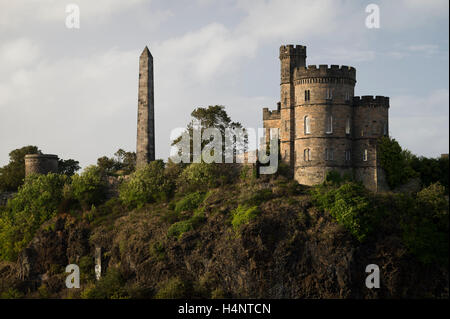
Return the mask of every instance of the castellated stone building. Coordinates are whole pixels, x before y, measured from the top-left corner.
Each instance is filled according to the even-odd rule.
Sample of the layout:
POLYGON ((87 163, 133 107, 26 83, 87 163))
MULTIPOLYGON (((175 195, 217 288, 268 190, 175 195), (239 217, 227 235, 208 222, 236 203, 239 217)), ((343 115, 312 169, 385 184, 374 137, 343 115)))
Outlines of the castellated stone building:
POLYGON ((270 139, 269 128, 279 129, 281 159, 290 166, 293 176, 300 184, 313 185, 323 182, 328 172, 333 170, 361 181, 371 190, 378 191, 387 188, 384 174, 377 159, 377 139, 384 135, 388 135, 388 120, 389 98, 381 96, 353 96, 356 82, 356 71, 354 67, 333 65, 306 65, 306 46, 282 45, 279 56, 281 64, 280 100, 276 110, 263 109, 263 121, 266 132, 266 141, 270 139))
POLYGON ((153 58, 148 48, 146 46, 139 58, 139 78, 138 101, 137 139, 136 154, 136 166, 141 167, 151 161, 155 160, 154 107, 154 90, 153 67, 153 58))

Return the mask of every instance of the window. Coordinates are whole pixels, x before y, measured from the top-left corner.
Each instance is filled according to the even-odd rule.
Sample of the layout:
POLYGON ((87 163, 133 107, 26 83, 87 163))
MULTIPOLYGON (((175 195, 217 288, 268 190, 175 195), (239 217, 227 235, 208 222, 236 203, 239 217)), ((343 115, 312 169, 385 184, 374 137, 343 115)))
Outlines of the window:
POLYGON ((351 159, 351 151, 349 150, 345 150, 345 161, 350 161, 351 159))
POLYGON ((330 114, 327 118, 326 123, 326 133, 329 134, 333 133, 333 119, 331 115, 330 114))
POLYGON ((334 158, 334 153, 333 149, 329 148, 331 149, 326 148, 328 149, 325 149, 325 160, 333 160, 334 158))
POLYGON ((383 123, 383 135, 387 136, 388 134, 387 124, 385 123, 383 123))
POLYGON ((285 132, 287 132, 289 128, 288 126, 288 122, 287 119, 284 123, 285 132))
POLYGON ((327 100, 331 100, 332 98, 332 89, 327 89, 326 92, 326 98, 327 100))
POLYGON ((365 149, 363 155, 363 161, 367 161, 368 159, 368 151, 369 150, 365 149))
POLYGON ((310 118, 309 116, 305 116, 304 119, 304 134, 309 134, 311 133, 310 126, 310 118))
POLYGON ((378 126, 376 121, 372 121, 372 135, 377 135, 377 134, 379 131, 378 126))
POLYGON ((304 149, 304 161, 311 161, 311 150, 309 149, 304 149))
POLYGON ((350 94, 351 93, 347 92, 345 94, 345 101, 350 101, 350 94))
POLYGON ((345 132, 346 134, 350 134, 351 130, 350 125, 351 124, 350 119, 351 118, 347 117, 346 122, 345 132))
POLYGON ((310 90, 305 90, 305 101, 309 101, 310 99, 310 90))

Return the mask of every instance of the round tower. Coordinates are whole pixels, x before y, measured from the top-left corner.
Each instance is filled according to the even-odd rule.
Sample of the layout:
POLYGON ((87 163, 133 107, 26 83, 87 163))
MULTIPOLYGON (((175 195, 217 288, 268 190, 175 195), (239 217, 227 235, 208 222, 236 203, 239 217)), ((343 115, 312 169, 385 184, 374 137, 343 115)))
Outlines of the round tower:
POLYGON ((325 65, 302 67, 295 70, 293 77, 295 96, 295 162, 294 177, 300 184, 313 185, 323 182, 328 171, 335 170, 343 174, 352 174, 352 127, 353 119, 352 102, 356 80, 356 71, 354 67, 332 65, 329 67, 325 65))
POLYGON ((364 96, 353 98, 354 130, 353 136, 354 140, 353 145, 353 161, 355 178, 363 182, 366 187, 375 191, 387 189, 387 185, 384 174, 378 163, 377 152, 377 142, 380 137, 389 135, 388 111, 389 109, 389 98, 382 96, 364 96))
POLYGON ((306 46, 296 45, 295 47, 292 45, 282 45, 279 54, 281 69, 280 96, 280 150, 282 160, 294 170, 294 151, 295 129, 295 99, 294 76, 295 70, 298 68, 304 68, 306 61, 306 46))
POLYGON ((49 154, 26 154, 24 160, 25 158, 25 176, 28 176, 32 174, 39 174, 58 173, 58 156, 49 154))

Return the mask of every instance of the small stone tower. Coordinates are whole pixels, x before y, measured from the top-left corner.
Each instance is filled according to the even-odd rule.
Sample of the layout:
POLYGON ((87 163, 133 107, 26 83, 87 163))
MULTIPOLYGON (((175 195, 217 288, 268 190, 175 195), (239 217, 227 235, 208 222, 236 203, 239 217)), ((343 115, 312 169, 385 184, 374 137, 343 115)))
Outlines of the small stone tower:
POLYGON ((32 174, 39 174, 58 173, 58 156, 49 154, 27 154, 24 159, 25 161, 25 176, 28 176, 32 174))
POLYGON ((155 151, 154 106, 154 90, 153 67, 153 58, 148 48, 146 46, 140 56, 139 63, 139 80, 138 103, 137 137, 136 156, 136 166, 140 167, 154 160, 155 160, 155 151))

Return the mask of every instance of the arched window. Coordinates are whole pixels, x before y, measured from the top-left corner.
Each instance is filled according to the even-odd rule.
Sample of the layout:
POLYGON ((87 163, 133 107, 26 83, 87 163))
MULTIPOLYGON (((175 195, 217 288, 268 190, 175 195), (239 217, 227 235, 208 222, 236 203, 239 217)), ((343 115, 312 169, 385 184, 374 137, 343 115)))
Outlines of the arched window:
POLYGON ((333 133, 333 119, 331 115, 330 114, 327 118, 326 123, 326 133, 329 134, 333 133))
POLYGON ((369 150, 365 149, 363 155, 363 161, 367 161, 368 159, 368 151, 369 150))
POLYGON ((304 119, 304 134, 309 134, 311 133, 310 126, 310 118, 309 116, 305 116, 304 119))
POLYGON ((333 149, 329 148, 326 148, 325 151, 325 160, 330 161, 328 160, 333 160, 334 158, 334 153, 333 149))
POLYGON ((308 149, 304 149, 304 161, 311 161, 311 150, 307 148, 308 149))
POLYGON ((351 126, 350 117, 347 117, 346 122, 345 132, 346 134, 350 134, 351 130, 351 126))
POLYGON ((387 123, 383 122, 383 135, 387 136, 388 134, 387 123))

